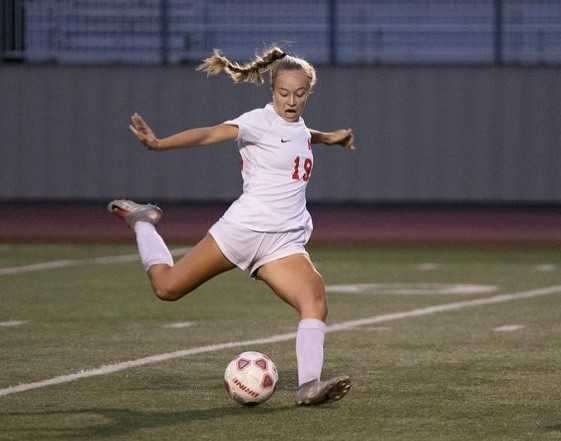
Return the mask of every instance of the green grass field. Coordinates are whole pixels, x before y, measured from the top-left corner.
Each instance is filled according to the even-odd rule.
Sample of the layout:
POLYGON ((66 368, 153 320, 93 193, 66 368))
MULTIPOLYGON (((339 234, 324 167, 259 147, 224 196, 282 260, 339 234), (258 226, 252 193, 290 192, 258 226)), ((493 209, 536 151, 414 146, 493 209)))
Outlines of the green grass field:
POLYGON ((164 353, 230 342, 240 342, 294 332, 298 318, 261 283, 236 270, 216 278, 176 304, 155 300, 139 263, 93 264, 94 257, 136 253, 134 246, 1 245, 0 269, 54 261, 73 261, 71 266, 12 274, 0 272, 0 440, 313 440, 478 440, 561 440, 561 260, 557 249, 350 248, 315 248, 310 251, 328 285, 382 283, 358 293, 329 293, 330 324, 376 317, 382 318, 327 334, 324 376, 347 374, 353 378, 353 388, 345 400, 319 408, 295 407, 296 366, 293 340, 216 350, 48 386, 6 394, 8 388, 164 353), (269 401, 255 408, 243 408, 226 397, 222 382, 224 368, 233 356, 246 349, 269 353, 280 371, 279 389, 269 401), (486 286, 490 292, 464 293, 462 285, 447 293, 442 284, 486 286), (515 294, 499 303, 475 304, 475 299, 493 299, 500 294, 515 294), (429 307, 456 303, 455 309, 430 312, 429 307), (188 327, 168 328, 168 324, 190 322, 188 327), (521 328, 501 331, 496 328, 515 325, 521 328), (534 292, 528 298, 519 298, 525 292, 534 292))

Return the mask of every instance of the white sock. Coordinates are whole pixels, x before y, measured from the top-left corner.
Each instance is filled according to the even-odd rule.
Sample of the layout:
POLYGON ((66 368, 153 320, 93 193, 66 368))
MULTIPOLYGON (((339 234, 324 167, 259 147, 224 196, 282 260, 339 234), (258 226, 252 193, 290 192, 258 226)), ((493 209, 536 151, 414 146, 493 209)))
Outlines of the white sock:
POLYGON ((152 266, 156 264, 166 264, 170 266, 174 264, 173 259, 167 247, 153 225, 147 222, 139 221, 134 224, 134 229, 136 234, 137 244, 141 259, 145 270, 147 271, 152 266))
POLYGON ((323 321, 315 319, 304 319, 299 322, 296 340, 296 348, 298 368, 298 386, 315 379, 320 380, 323 363, 323 350, 325 330, 326 325, 323 321))

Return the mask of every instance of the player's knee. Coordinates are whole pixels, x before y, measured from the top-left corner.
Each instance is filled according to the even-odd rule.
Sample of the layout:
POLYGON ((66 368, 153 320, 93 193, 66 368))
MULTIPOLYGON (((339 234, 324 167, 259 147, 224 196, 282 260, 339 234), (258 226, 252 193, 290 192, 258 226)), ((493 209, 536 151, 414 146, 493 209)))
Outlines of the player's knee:
POLYGON ((318 303, 318 314, 320 318, 322 321, 326 321, 328 314, 328 310, 327 301, 324 294, 322 301, 318 303))
POLYGON ((152 280, 152 288, 155 295, 159 300, 166 301, 175 301, 180 299, 185 293, 181 291, 169 281, 161 278, 155 279, 152 280))
POLYGON ((314 294, 313 296, 315 305, 317 309, 317 312, 321 320, 326 321, 328 313, 327 299, 325 291, 325 284, 321 275, 318 272, 318 276, 319 276, 314 288, 314 294))
POLYGON ((327 317, 328 313, 327 301, 325 293, 325 289, 322 283, 310 288, 304 295, 304 304, 301 312, 307 315, 311 315, 321 320, 325 321, 327 317))
POLYGON ((325 322, 327 320, 328 314, 328 309, 327 302, 325 302, 322 311, 321 320, 325 322))
POLYGON ((159 265, 159 266, 150 268, 149 273, 153 291, 157 298, 163 301, 174 301, 178 300, 186 294, 185 290, 175 282, 170 266, 159 265))
POLYGON ((160 300, 169 302, 179 300, 183 295, 167 287, 154 287, 153 291, 157 298, 160 300))

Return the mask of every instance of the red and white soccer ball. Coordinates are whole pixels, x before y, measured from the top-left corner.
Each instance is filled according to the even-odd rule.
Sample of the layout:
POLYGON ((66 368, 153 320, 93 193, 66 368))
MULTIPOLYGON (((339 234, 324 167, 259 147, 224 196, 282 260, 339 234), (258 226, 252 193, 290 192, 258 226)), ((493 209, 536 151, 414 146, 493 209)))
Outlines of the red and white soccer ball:
POLYGON ((276 366, 268 356, 259 352, 249 351, 238 354, 228 365, 225 371, 224 380, 225 389, 231 398, 243 405, 251 406, 259 404, 270 398, 275 391, 278 380, 278 374, 276 366))

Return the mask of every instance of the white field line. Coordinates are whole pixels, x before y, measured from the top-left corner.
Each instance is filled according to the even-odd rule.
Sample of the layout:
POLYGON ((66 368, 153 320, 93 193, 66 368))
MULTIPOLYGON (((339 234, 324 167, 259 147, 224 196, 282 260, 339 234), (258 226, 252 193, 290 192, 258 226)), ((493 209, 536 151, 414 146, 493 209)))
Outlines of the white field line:
POLYGON ((415 266, 415 269, 419 271, 433 271, 439 269, 439 264, 433 263, 422 263, 415 266))
POLYGON ((536 271, 543 272, 552 272, 557 271, 558 268, 557 265, 553 264, 540 264, 542 265, 537 265, 535 268, 536 271))
POLYGON ((196 324, 195 323, 195 322, 190 321, 192 322, 186 321, 188 322, 177 322, 168 324, 161 326, 164 328, 175 329, 179 329, 184 328, 191 327, 196 324))
MULTIPOLYGON (((168 360, 190 356, 203 353, 215 352, 227 349, 289 341, 296 337, 296 333, 285 333, 257 339, 217 344, 159 354, 134 360, 102 366, 98 368, 89 369, 70 374, 64 375, 41 381, 0 389, 0 397, 58 384, 62 384, 85 378, 110 374, 133 368, 159 363, 168 360)), ((337 332, 362 326, 430 315, 438 313, 459 310, 470 307, 503 303, 515 300, 528 299, 557 293, 561 293, 561 285, 557 285, 523 292, 496 295, 491 297, 431 306, 408 311, 385 314, 326 326, 326 332, 337 332)))
MULTIPOLYGON (((121 255, 100 257, 83 259, 73 259, 52 261, 33 264, 29 265, 3 268, 0 268, 0 276, 5 275, 10 275, 38 271, 72 267, 84 265, 91 265, 134 262, 140 260, 138 254, 129 254, 125 255, 121 255)), ((182 255, 191 248, 189 247, 188 247, 171 250, 171 255, 182 255)))
POLYGON ((494 331, 497 332, 512 332, 523 329, 527 326, 521 325, 505 325, 503 326, 502 326, 494 328, 494 331))
POLYGON ((22 325, 26 323, 27 323, 27 321, 17 320, 11 320, 7 321, 4 321, 0 322, 0 327, 13 327, 22 325))

